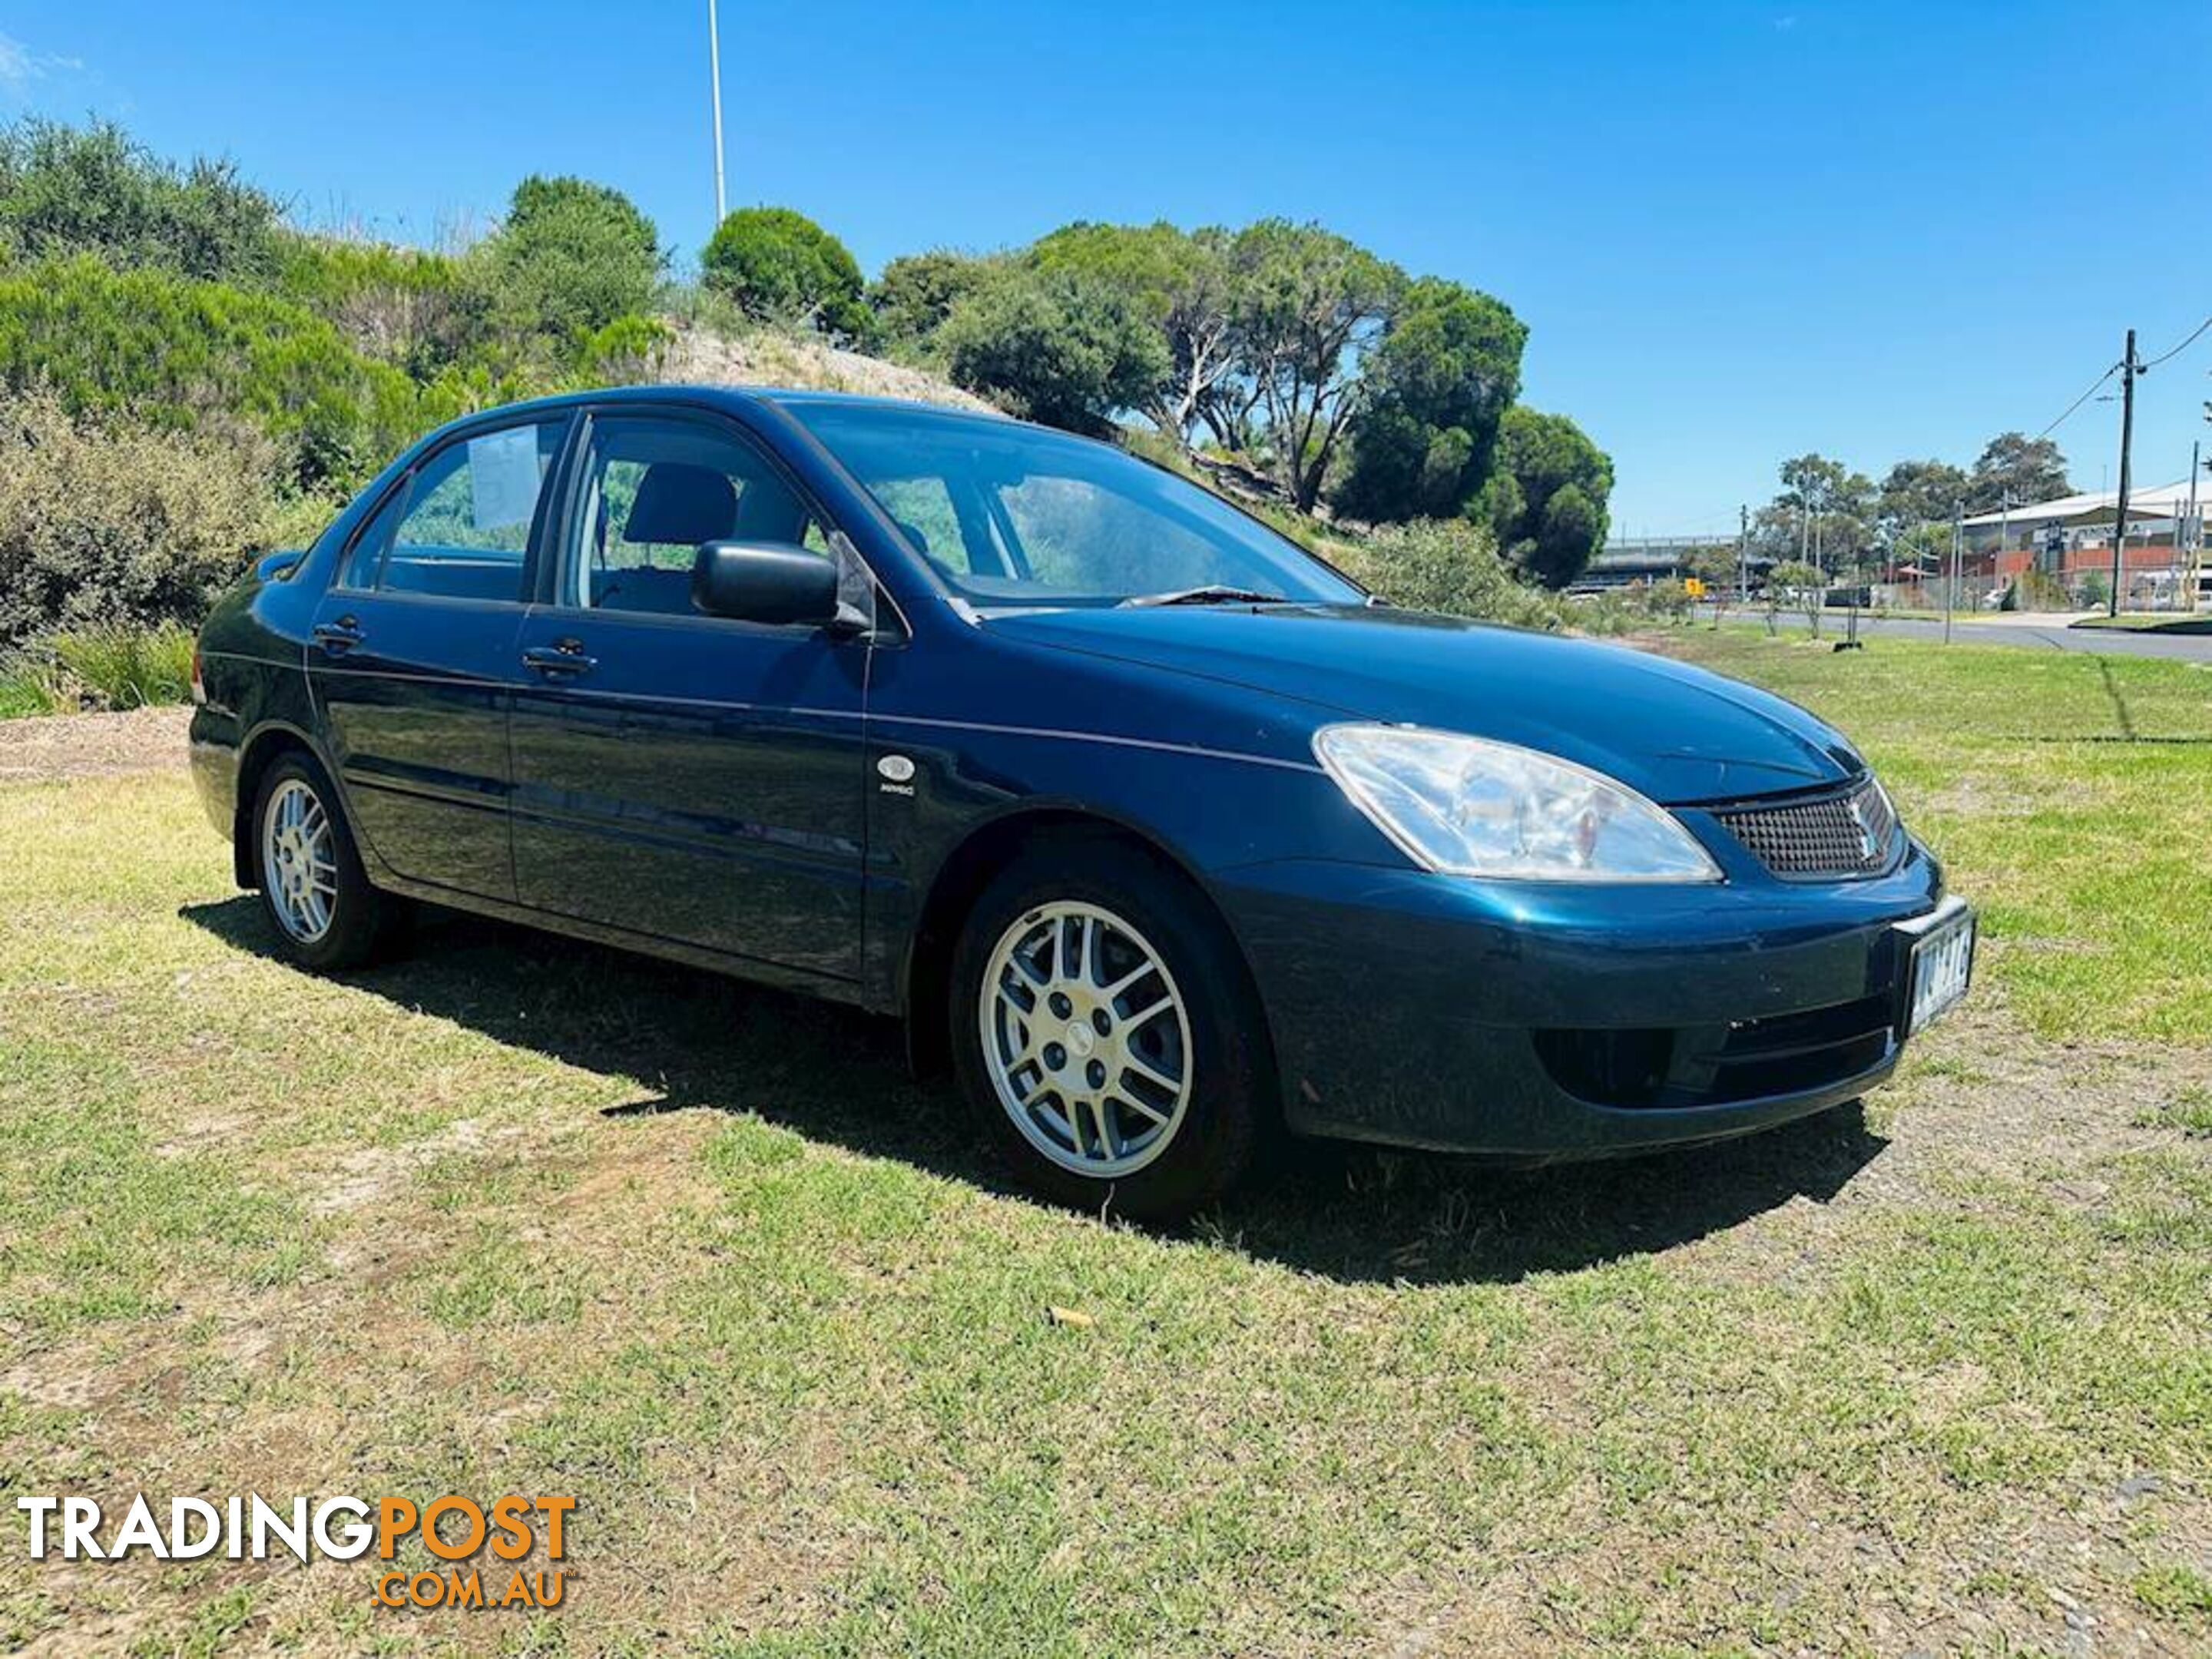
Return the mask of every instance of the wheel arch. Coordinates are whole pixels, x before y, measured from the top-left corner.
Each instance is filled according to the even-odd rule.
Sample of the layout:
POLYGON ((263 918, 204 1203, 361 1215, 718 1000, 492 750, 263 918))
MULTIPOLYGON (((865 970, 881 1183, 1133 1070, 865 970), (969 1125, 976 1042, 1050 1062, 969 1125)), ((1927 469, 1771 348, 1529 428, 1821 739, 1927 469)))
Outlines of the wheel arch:
POLYGON ((254 890, 261 886, 257 861, 252 848, 251 818, 263 779, 270 767, 286 753, 302 753, 328 777, 331 773, 307 732, 288 722, 272 720, 258 727, 240 747, 234 793, 232 841, 234 878, 241 889, 254 890))
MULTIPOLYGON (((1256 1000, 1258 984, 1241 940, 1198 872, 1173 847, 1144 829, 1091 809, 1036 803, 1013 809, 971 828, 937 866, 912 931, 900 976, 899 1003, 905 1018, 909 1061, 918 1075, 935 1075, 949 1067, 950 997, 952 957, 961 926, 992 878, 1015 856, 1033 849, 1041 840, 1100 842, 1127 847, 1158 866, 1164 877, 1183 889, 1219 929, 1256 1000)), ((1270 1050, 1273 1038, 1262 1030, 1270 1050)))

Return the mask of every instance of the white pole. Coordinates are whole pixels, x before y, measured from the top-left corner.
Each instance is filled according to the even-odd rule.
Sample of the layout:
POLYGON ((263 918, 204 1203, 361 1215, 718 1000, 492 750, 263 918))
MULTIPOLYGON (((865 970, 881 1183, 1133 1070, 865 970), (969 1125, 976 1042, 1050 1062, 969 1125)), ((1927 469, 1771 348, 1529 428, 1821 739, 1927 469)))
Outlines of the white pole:
POLYGON ((1994 593, 1996 582, 2002 575, 2002 568, 2008 546, 2009 489, 2006 489, 2001 491, 2001 516, 2000 532, 1996 552, 1992 567, 1992 593, 1994 593))
POLYGON ((2198 574, 2203 539, 2202 528, 2197 512, 2197 477, 2201 465, 2201 441, 2193 441, 2187 513, 2184 520, 2181 538, 2187 545, 2187 557, 2181 561, 2185 584, 2184 609, 2192 611, 2196 609, 2197 590, 2201 580, 2198 574))
POLYGON ((1963 532, 1963 504, 1955 507, 1946 584, 1942 639, 1947 645, 1951 641, 1954 610, 1960 562, 1960 546, 1963 532))
POLYGON ((719 55, 717 0, 708 0, 709 30, 710 70, 714 155, 715 225, 718 229, 726 215, 725 185, 723 128, 719 55))

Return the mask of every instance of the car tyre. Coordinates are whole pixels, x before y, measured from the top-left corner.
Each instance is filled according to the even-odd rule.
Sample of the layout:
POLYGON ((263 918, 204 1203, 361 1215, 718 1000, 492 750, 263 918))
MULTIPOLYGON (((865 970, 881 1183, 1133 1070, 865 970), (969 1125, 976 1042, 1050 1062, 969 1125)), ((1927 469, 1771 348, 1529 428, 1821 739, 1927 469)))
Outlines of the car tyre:
POLYGON ((1248 972, 1224 925, 1186 877, 1134 848, 1109 842, 1065 842, 1023 855, 993 880, 973 905, 955 946, 951 978, 951 1049, 957 1081, 991 1144, 1028 1185, 1072 1207, 1156 1223, 1176 1222, 1218 1199, 1249 1171, 1273 1109, 1273 1066, 1262 1013, 1248 972))
POLYGON ((274 762, 260 781, 248 830, 253 840, 249 852, 264 909, 285 955, 304 968, 331 972, 370 961, 392 936, 398 917, 399 903, 369 884, 337 795, 324 770, 307 756, 293 752, 274 762))

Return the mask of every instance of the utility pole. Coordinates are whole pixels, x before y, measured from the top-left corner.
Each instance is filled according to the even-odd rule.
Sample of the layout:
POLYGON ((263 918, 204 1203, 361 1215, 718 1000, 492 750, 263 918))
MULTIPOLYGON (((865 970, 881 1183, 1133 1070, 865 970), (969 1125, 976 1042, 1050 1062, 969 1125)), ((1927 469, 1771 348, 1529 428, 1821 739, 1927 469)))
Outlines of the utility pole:
POLYGON ((1954 609, 1959 578, 1960 542, 1962 537, 1963 502, 1955 502, 1952 538, 1948 558, 1945 592, 1943 641, 1948 645, 1951 641, 1954 609))
POLYGON ((714 157, 715 227, 718 230, 726 215, 725 185, 723 126, 719 58, 718 0, 708 0, 712 115, 714 157))
POLYGON ((2123 420, 2111 586, 2108 600, 2108 617, 2118 617, 2124 574, 2124 556, 2130 480, 2132 422, 2136 379, 2141 371, 2136 354, 2136 330, 2127 329, 2122 370, 2123 420))
POLYGON ((2183 561, 2184 609, 2193 612, 2196 607, 2197 592, 2201 578, 2199 574, 2203 537, 2197 513, 2197 481, 2201 465, 2201 440, 2192 441, 2192 455, 2187 511, 2181 534, 2187 545, 2187 557, 2183 561))
POLYGON ((1747 504, 1740 505, 1739 560, 1738 564, 1738 599, 1741 605, 1747 605, 1749 602, 1748 574, 1748 519, 1747 504))
MULTIPOLYGON (((2008 549, 2008 515, 2010 501, 2008 488, 2001 489, 2000 512, 2000 536, 1992 565, 1993 592, 1995 581, 2002 578, 2004 556, 2008 549)), ((2015 603, 2021 595, 2015 594, 2015 603)))

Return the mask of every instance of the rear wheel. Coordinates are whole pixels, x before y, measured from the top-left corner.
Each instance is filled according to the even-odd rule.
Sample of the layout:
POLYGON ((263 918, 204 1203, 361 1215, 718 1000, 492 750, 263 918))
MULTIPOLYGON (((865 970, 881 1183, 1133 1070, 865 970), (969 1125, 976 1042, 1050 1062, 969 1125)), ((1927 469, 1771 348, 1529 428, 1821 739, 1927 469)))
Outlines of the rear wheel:
POLYGON ((976 902, 955 951, 952 1010, 955 1062, 963 1088, 993 1142, 1027 1182, 1065 1203, 1152 1220, 1176 1220, 1217 1198, 1244 1174, 1253 1158, 1272 1075, 1261 1017, 1242 964, 1219 922, 1184 879, 1135 851, 1109 844, 1064 845, 1058 853, 1032 853, 1002 874, 976 902))
POLYGON ((261 781, 252 822, 254 861, 263 905, 288 957, 304 966, 321 970, 355 966, 369 959, 386 938, 394 917, 396 903, 369 884, 334 790, 319 768, 302 755, 291 754, 275 761, 261 781))

